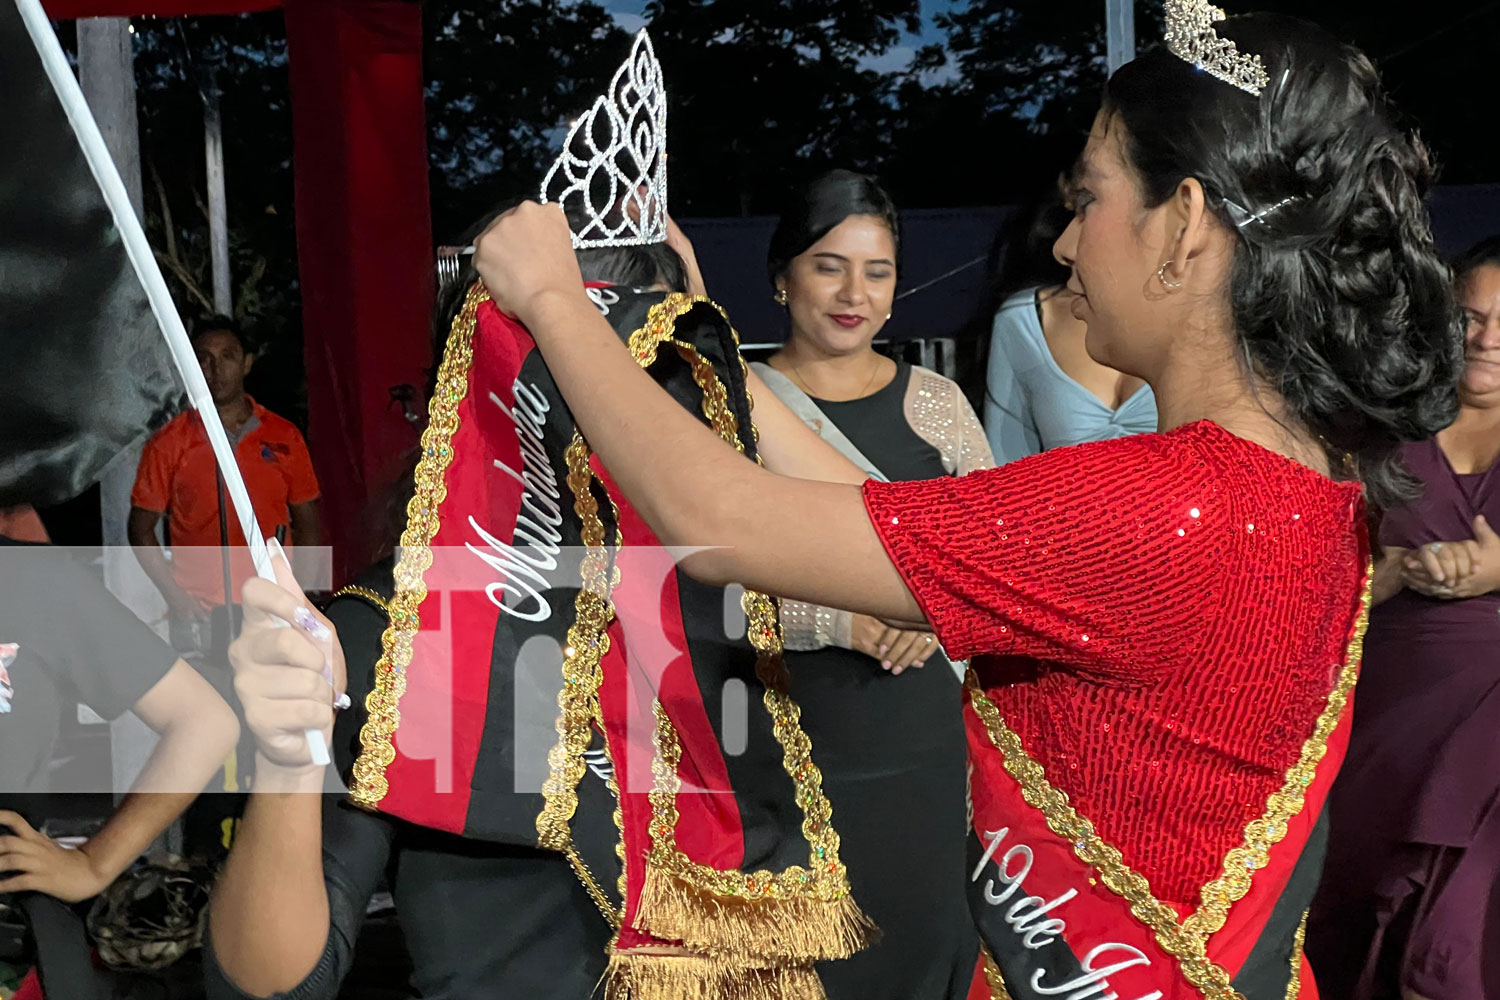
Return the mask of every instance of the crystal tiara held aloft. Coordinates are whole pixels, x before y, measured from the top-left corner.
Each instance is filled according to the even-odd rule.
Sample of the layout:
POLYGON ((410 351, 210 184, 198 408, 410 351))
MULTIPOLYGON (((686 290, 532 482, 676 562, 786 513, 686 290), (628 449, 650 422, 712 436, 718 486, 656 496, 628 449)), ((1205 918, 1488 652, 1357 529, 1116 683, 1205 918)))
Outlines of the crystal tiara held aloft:
POLYGON ((1269 83, 1269 76, 1259 55, 1240 53, 1233 42, 1218 35, 1213 24, 1226 18, 1224 11, 1202 0, 1165 0, 1165 41, 1170 52, 1216 78, 1258 97, 1269 83))
POLYGON ((627 61, 616 71, 605 94, 597 98, 592 107, 572 124, 559 156, 546 175, 541 186, 541 203, 560 203, 571 217, 574 248, 649 245, 667 240, 666 99, 662 70, 647 34, 643 29, 636 37, 627 61))

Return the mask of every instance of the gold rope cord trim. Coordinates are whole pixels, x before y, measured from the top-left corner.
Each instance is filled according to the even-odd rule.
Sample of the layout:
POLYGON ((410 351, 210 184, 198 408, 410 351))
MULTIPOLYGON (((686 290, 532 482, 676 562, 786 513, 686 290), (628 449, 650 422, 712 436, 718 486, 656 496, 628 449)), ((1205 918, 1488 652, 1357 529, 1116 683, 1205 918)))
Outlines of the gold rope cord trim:
MULTIPOLYGON (((606 782, 607 788, 614 800, 612 818, 618 833, 615 850, 619 865, 617 889, 620 900, 620 922, 623 922, 623 915, 628 895, 628 874, 627 869, 623 809, 615 765, 596 685, 592 706, 592 719, 601 737, 601 747, 609 766, 609 777, 606 782)), ((616 551, 623 549, 624 543, 619 507, 600 479, 593 476, 609 500, 616 529, 616 551)), ((617 565, 613 571, 612 586, 618 586, 620 579, 620 571, 617 565)), ((602 669, 598 678, 602 684, 602 669)))
MULTIPOLYGON (((617 781, 615 762, 606 742, 604 750, 610 765, 610 777, 607 782, 607 786, 614 798, 615 804, 613 818, 618 834, 615 851, 619 865, 619 874, 617 880, 617 891, 622 902, 621 909, 623 914, 624 901, 628 899, 628 885, 627 854, 625 848, 623 810, 620 791, 617 781)), ((602 712, 599 724, 602 732, 602 712)))
POLYGON ((1097 835, 1091 822, 1077 814, 1066 794, 1052 786, 1043 767, 1028 755, 1018 735, 1007 726, 993 702, 985 695, 971 667, 966 680, 972 706, 985 725, 991 741, 1001 753, 1006 771, 1020 784, 1025 802, 1042 812, 1051 830, 1071 843, 1078 857, 1095 868, 1102 883, 1130 904, 1132 914, 1152 931, 1161 947, 1176 958, 1183 976, 1209 1000, 1245 1000, 1232 986, 1227 970, 1207 957, 1208 936, 1223 925, 1230 904, 1248 893, 1253 872, 1267 863, 1269 847, 1285 836, 1289 820, 1302 810, 1305 791, 1356 682, 1370 604, 1371 570, 1367 568, 1361 600, 1343 666, 1296 764, 1288 772, 1283 788, 1269 796, 1265 815, 1247 825, 1245 846, 1233 849, 1226 858, 1226 875, 1209 883, 1204 892, 1235 894, 1223 901, 1223 912, 1196 921, 1197 913, 1180 922, 1172 908, 1155 897, 1146 878, 1125 865, 1120 851, 1097 835), (1238 859, 1239 870, 1230 872, 1231 858, 1238 859))
MULTIPOLYGON (((655 719, 651 832, 653 839, 636 922, 655 936, 678 941, 705 954, 773 962, 809 962, 849 957, 871 943, 875 927, 856 905, 841 871, 818 877, 818 871, 794 866, 778 873, 722 871, 691 861, 676 845, 674 833, 678 815, 674 800, 682 784, 678 772, 682 752, 675 729, 659 700, 654 705, 655 719)), ((808 799, 798 796, 805 809, 808 799)))
POLYGON ((618 950, 611 955, 605 975, 604 1000, 826 1000, 826 994, 815 971, 810 966, 783 966, 772 968, 745 967, 704 956, 685 954, 673 948, 618 950))
POLYGON ((1290 976, 1285 995, 1286 1000, 1298 1000, 1301 993, 1301 977, 1308 917, 1308 913, 1304 912, 1294 938, 1294 945, 1290 961, 1290 976))
POLYGON ((981 944, 980 952, 984 975, 991 992, 991 1000, 1012 1000, 1004 981, 1003 975, 986 945, 981 944))
POLYGON ((436 387, 429 404, 429 422, 421 437, 422 451, 415 472, 416 489, 407 507, 408 523, 401 537, 402 553, 394 571, 395 593, 387 604, 390 622, 382 637, 382 656, 376 663, 374 687, 365 700, 367 719, 360 732, 362 750, 352 768, 351 802, 365 808, 377 808, 390 788, 384 771, 396 759, 392 739, 400 723, 399 703, 407 688, 406 670, 411 665, 413 640, 420 626, 418 611, 427 594, 424 575, 432 562, 431 543, 439 528, 438 507, 446 495, 444 477, 452 459, 451 441, 459 426, 458 408, 467 393, 478 307, 490 297, 478 281, 469 289, 463 307, 452 324, 437 375, 436 387))
MULTIPOLYGON (((822 774, 811 760, 811 743, 800 725, 800 709, 788 694, 777 608, 773 598, 747 590, 741 601, 749 621, 748 636, 757 653, 757 675, 764 687, 763 699, 803 816, 802 832, 809 845, 808 867, 793 866, 779 873, 723 871, 691 861, 676 844, 679 743, 675 728, 657 701, 651 831, 653 841, 637 921, 651 934, 712 954, 755 955, 767 960, 820 960, 847 957, 869 945, 878 931, 850 895, 846 869, 839 858, 839 838, 831 823, 832 808, 822 789, 822 774)), ((675 321, 701 302, 719 308, 706 298, 674 294, 650 310, 645 326, 630 337, 629 346, 638 363, 649 368, 662 344, 671 344, 689 365, 703 394, 702 410, 719 436, 742 452, 737 418, 729 406, 727 391, 709 362, 692 345, 674 338, 675 321)))
POLYGON ((389 603, 383 596, 371 588, 355 585, 349 585, 340 589, 333 594, 330 601, 345 597, 357 597, 376 607, 382 612, 389 616, 389 603))
MULTIPOLYGON (((536 820, 539 847, 562 852, 597 907, 614 928, 621 926, 623 906, 614 906, 572 842, 571 822, 578 806, 577 787, 588 769, 584 755, 593 739, 593 721, 602 715, 598 702, 602 659, 611 645, 607 629, 615 613, 609 597, 619 578, 618 566, 611 575, 603 525, 592 488, 594 478, 589 465, 589 449, 577 431, 565 454, 568 485, 574 497, 574 509, 581 525, 581 537, 586 548, 581 567, 582 586, 575 600, 575 623, 569 628, 558 696, 557 742, 548 753, 549 775, 543 785, 544 808, 536 820)), ((617 548, 624 541, 617 536, 617 548)))

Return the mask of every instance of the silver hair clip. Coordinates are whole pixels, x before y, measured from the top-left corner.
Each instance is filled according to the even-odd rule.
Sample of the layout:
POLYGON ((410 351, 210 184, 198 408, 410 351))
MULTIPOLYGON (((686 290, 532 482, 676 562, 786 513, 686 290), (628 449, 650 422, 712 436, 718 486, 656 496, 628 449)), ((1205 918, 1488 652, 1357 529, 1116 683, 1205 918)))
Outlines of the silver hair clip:
POLYGON ((436 273, 439 290, 443 289, 457 283, 461 278, 465 264, 464 257, 473 255, 476 248, 471 246, 461 248, 446 246, 436 248, 436 273))
POLYGON ((1295 197, 1288 197, 1259 212, 1252 214, 1247 209, 1228 199, 1223 200, 1225 207, 1237 227, 1242 230, 1253 224, 1264 224, 1266 217, 1276 212, 1287 205, 1299 199, 1295 197))

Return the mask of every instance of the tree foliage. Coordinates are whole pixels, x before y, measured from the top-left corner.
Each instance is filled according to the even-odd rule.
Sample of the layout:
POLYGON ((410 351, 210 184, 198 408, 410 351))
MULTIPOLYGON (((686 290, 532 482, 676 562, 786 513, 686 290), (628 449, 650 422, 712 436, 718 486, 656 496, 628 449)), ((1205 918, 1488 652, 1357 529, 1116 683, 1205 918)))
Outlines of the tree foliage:
POLYGON ((905 32, 921 29, 918 0, 806 0, 785 4, 751 0, 654 0, 646 7, 653 39, 665 69, 669 88, 673 211, 680 215, 731 215, 776 211, 792 179, 834 164, 877 172, 892 154, 899 74, 872 69, 869 63, 890 53, 905 32))
POLYGON ((285 31, 278 13, 232 17, 136 19, 135 60, 144 199, 148 235, 179 308, 188 324, 213 312, 204 129, 205 92, 217 85, 220 95, 234 316, 245 324, 261 351, 261 372, 254 387, 268 405, 295 417, 302 411, 302 354, 292 170, 292 131, 285 31))
POLYGON ((541 177, 556 154, 569 119, 588 108, 628 52, 628 38, 604 9, 593 2, 560 3, 549 0, 430 0, 424 7, 430 176, 434 213, 434 231, 439 240, 452 240, 477 219, 503 200, 534 196, 541 177))
MULTIPOLYGON (((835 164, 878 173, 905 208, 1014 203, 1044 189, 1078 152, 1104 83, 1103 0, 952 0, 937 11, 941 45, 922 45, 919 0, 650 0, 644 12, 669 82, 672 211, 681 217, 773 213, 794 181, 835 164)), ((285 33, 278 13, 234 17, 137 19, 137 67, 148 228, 185 314, 204 312, 210 286, 204 189, 202 92, 211 76, 222 90, 235 308, 285 365, 300 369, 300 324, 291 166, 292 133, 285 33)), ((452 241, 482 213, 504 200, 532 195, 572 116, 588 107, 628 50, 628 35, 596 0, 425 0, 427 96, 434 231, 439 241, 452 241)), ((1479 48, 1500 33, 1500 5, 1434 0, 1419 17, 1374 18, 1361 0, 1321 0, 1314 16, 1334 33, 1361 46, 1381 64, 1390 89, 1436 150, 1449 184, 1493 180, 1498 172, 1489 142, 1488 65, 1479 48)), ((1137 34, 1144 46, 1160 36, 1160 3, 1137 3, 1137 34)), ((1307 15, 1305 0, 1256 0, 1254 7, 1307 15)))

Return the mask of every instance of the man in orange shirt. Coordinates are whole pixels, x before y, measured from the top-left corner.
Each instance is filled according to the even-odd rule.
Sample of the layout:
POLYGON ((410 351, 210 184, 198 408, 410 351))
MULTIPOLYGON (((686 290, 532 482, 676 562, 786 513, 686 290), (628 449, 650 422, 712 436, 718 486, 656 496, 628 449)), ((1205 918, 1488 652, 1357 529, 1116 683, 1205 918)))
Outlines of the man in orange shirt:
MULTIPOLYGON (((145 445, 132 495, 127 535, 143 568, 167 600, 174 641, 185 652, 205 644, 190 638, 215 608, 237 600, 240 582, 254 574, 238 519, 222 485, 208 437, 197 411, 187 410, 163 427, 145 445), (155 528, 165 516, 172 557, 170 564, 156 539, 155 528), (232 594, 225 596, 224 546, 229 546, 232 594)), ((197 326, 191 339, 212 398, 228 436, 262 530, 289 545, 315 547, 322 541, 317 502, 319 489, 304 440, 293 424, 258 405, 243 389, 254 359, 238 327, 228 317, 216 316, 197 326)), ((228 635, 214 637, 214 647, 227 647, 228 635)))

